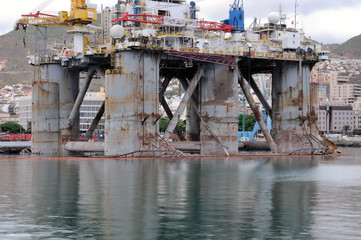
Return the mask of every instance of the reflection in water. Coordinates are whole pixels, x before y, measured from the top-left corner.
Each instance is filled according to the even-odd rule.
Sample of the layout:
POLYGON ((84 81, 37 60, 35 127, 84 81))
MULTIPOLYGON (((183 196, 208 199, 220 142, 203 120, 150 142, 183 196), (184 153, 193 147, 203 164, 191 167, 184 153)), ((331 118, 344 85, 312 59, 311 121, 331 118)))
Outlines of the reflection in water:
POLYGON ((117 160, 49 161, 45 160, 31 161, 22 160, 0 161, 0 239, 49 239, 208 239, 343 239, 361 237, 359 231, 361 208, 361 165, 351 157, 336 159, 323 158, 289 158, 249 160, 241 159, 144 160, 124 161, 117 160))

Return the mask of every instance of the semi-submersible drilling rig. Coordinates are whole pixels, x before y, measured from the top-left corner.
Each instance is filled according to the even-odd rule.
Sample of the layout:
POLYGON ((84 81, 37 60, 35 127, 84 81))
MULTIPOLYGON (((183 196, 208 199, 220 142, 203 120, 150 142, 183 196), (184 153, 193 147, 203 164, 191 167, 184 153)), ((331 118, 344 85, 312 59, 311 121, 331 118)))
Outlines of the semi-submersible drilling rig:
POLYGON ((98 18, 96 6, 83 0, 71 0, 71 12, 60 12, 58 16, 44 14, 39 11, 24 16, 17 22, 17 28, 25 28, 29 25, 36 25, 36 51, 28 56, 29 63, 35 66, 35 76, 33 87, 32 149, 34 153, 53 154, 66 154, 72 151, 104 151, 105 156, 116 156, 183 155, 178 149, 183 145, 199 146, 200 155, 238 155, 239 90, 240 86, 273 152, 283 154, 310 154, 327 153, 329 149, 326 142, 319 134, 317 127, 317 87, 309 81, 311 70, 317 62, 328 58, 329 51, 324 51, 321 44, 306 37, 302 31, 287 27, 283 14, 271 13, 266 24, 255 23, 245 31, 243 2, 236 1, 230 6, 229 17, 221 23, 202 20, 197 17, 199 9, 195 2, 187 4, 185 0, 119 0, 114 6, 101 9, 101 27, 89 25, 98 18), (105 141, 101 143, 79 142, 79 109, 92 79, 95 74, 100 75, 105 87, 105 100, 84 139, 89 139, 101 117, 105 115, 105 141), (50 53, 47 36, 47 26, 65 25, 70 27, 68 33, 71 39, 56 52, 50 53), (163 96, 172 78, 178 79, 185 90, 184 96, 175 113, 171 111, 163 96), (268 103, 253 78, 253 74, 272 74, 272 105, 268 103), (268 129, 253 98, 251 88, 272 120, 272 132, 268 129), (160 105, 171 120, 163 137, 159 136, 160 105), (182 136, 177 126, 178 119, 186 109, 186 138, 182 136), (175 132, 183 141, 170 143, 168 139, 175 132), (79 72, 86 73, 84 84, 79 88, 79 72))

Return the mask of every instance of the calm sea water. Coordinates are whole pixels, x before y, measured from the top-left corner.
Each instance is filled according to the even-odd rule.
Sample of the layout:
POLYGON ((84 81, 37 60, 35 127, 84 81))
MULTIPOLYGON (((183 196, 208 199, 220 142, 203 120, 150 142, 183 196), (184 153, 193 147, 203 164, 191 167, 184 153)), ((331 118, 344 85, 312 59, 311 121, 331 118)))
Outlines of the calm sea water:
POLYGON ((47 160, 6 159, 0 160, 0 239, 120 239, 124 240, 201 239, 361 239, 361 149, 342 149, 351 156, 345 157, 280 158, 264 159, 201 159, 169 160, 47 160))

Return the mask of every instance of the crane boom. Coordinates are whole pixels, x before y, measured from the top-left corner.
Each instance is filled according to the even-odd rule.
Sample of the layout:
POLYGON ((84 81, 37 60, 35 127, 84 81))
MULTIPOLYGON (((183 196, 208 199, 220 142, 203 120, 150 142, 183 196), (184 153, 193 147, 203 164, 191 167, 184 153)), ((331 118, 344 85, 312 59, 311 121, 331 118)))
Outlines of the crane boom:
POLYGON ((31 13, 22 15, 22 18, 18 20, 15 26, 15 30, 21 28, 25 28, 29 25, 48 26, 81 26, 96 21, 97 19, 96 5, 89 4, 87 5, 85 0, 71 0, 71 5, 70 14, 66 11, 61 11, 58 16, 44 13, 40 11, 55 0, 46 0, 32 11, 31 13))
MULTIPOLYGON (((142 23, 158 25, 166 25, 169 21, 169 17, 167 17, 159 15, 137 14, 131 14, 125 13, 123 16, 112 21, 113 22, 128 21, 138 23, 142 23)), ((228 32, 232 31, 233 27, 228 25, 216 22, 207 21, 201 20, 190 20, 186 23, 189 28, 191 24, 196 29, 212 31, 221 31, 228 32)))
POLYGON ((34 13, 42 11, 42 10, 54 1, 55 0, 46 0, 43 2, 38 6, 31 11, 31 13, 34 13))

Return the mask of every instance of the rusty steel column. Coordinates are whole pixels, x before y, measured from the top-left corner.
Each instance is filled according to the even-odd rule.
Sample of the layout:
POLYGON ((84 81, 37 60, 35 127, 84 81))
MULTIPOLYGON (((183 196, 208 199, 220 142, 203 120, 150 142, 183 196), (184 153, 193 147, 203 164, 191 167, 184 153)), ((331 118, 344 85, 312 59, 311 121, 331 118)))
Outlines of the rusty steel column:
MULTIPOLYGON (((194 108, 192 105, 194 104, 191 102, 189 102, 187 106, 186 113, 186 137, 187 141, 199 141, 200 139, 200 119, 199 119, 197 110, 198 108, 198 104, 196 104, 194 108)), ((197 92, 198 88, 197 90, 196 88, 196 94, 197 92)))
POLYGON ((106 95, 105 106, 105 156, 112 156, 122 155, 143 150, 143 147, 152 143, 154 137, 158 133, 159 129, 157 122, 159 118, 159 68, 160 58, 159 53, 147 52, 133 50, 115 53, 115 69, 106 71, 105 91, 106 95))
MULTIPOLYGON (((186 137, 187 141, 199 141, 200 139, 200 120, 198 116, 198 106, 199 84, 193 93, 191 101, 187 104, 186 113, 186 137)), ((189 85, 187 80, 186 78, 182 76, 178 76, 178 78, 184 90, 187 90, 189 85)))
MULTIPOLYGON (((87 92, 90 84, 94 75, 98 72, 100 76, 104 76, 104 71, 98 66, 90 66, 86 74, 84 82, 82 87, 81 88, 74 104, 71 112, 69 116, 68 123, 69 127, 71 127, 73 123, 74 119, 76 119, 78 116, 80 107, 87 92)), ((105 77, 101 77, 102 79, 105 77)))
POLYGON ((200 115, 203 121, 201 125, 201 155, 208 155, 234 155, 238 155, 238 109, 239 105, 238 94, 238 67, 234 71, 227 66, 212 64, 205 64, 205 68, 204 77, 201 83, 200 115), (207 127, 213 131, 207 131, 207 127), (225 152, 224 145, 227 149, 225 152))
POLYGON ((79 90, 79 70, 73 70, 63 69, 60 64, 45 64, 41 66, 41 82, 34 83, 34 91, 33 102, 34 106, 33 115, 33 123, 34 127, 32 132, 34 135, 32 139, 33 152, 45 154, 58 154, 62 155, 66 154, 65 145, 68 141, 72 141, 76 140, 79 134, 79 112, 78 112, 73 125, 70 129, 67 124, 69 115, 73 106, 79 90))
POLYGON ((312 99, 312 91, 310 83, 311 73, 314 63, 300 62, 285 62, 287 61, 278 62, 273 71, 272 78, 272 133, 281 153, 294 154, 312 154, 326 151, 326 147, 314 125, 317 120, 316 109, 317 107, 315 99, 312 99))
POLYGON ((194 76, 191 82, 184 95, 182 100, 179 105, 176 112, 170 122, 167 128, 164 136, 164 140, 168 140, 176 127, 180 118, 193 94, 193 93, 202 77, 204 71, 203 69, 199 69, 194 76))
POLYGON ((256 120, 258 123, 269 145, 271 150, 274 154, 278 152, 278 148, 271 135, 264 120, 263 119, 259 110, 254 100, 250 90, 250 84, 246 82, 244 78, 240 74, 239 81, 243 92, 246 97, 251 109, 252 109, 253 113, 255 116, 256 120))
POLYGON ((32 147, 32 152, 38 154, 57 154, 59 151, 59 133, 58 124, 59 116, 58 83, 53 81, 46 82, 37 82, 33 83, 32 98, 32 137, 31 141, 32 147))
POLYGON ((249 82, 254 92, 260 101, 266 112, 271 118, 272 116, 272 109, 270 105, 267 101, 263 95, 263 94, 259 88, 258 87, 253 77, 251 75, 250 79, 248 79, 245 77, 249 82))
POLYGON ((79 91, 79 69, 64 69, 63 77, 59 83, 59 120, 60 142, 60 149, 59 153, 62 155, 66 154, 65 144, 70 141, 76 141, 79 137, 79 114, 80 116, 79 109, 76 111, 75 116, 72 121, 72 126, 68 127, 68 122, 69 116, 72 110, 78 95, 79 91))
POLYGON ((32 113, 33 117, 32 124, 32 149, 34 153, 47 154, 61 154, 62 152, 60 122, 60 111, 61 107, 60 96, 61 95, 60 88, 60 83, 65 81, 67 75, 65 70, 61 66, 60 64, 45 64, 40 66, 41 70, 40 74, 41 80, 40 82, 35 82, 33 89, 33 108, 32 113))

